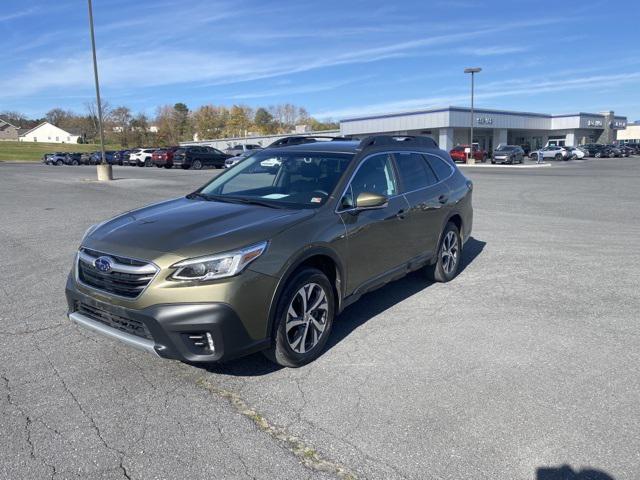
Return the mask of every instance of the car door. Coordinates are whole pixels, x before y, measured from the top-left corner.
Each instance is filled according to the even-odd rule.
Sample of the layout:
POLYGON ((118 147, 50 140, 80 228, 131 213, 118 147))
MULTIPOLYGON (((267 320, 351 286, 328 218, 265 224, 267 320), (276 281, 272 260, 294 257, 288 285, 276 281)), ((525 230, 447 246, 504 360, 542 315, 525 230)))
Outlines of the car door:
POLYGON ((428 258, 435 254, 439 240, 440 232, 447 214, 450 194, 449 189, 444 181, 440 181, 425 155, 420 153, 412 152, 398 152, 394 154, 400 181, 401 191, 405 197, 409 206, 405 221, 407 226, 404 242, 411 259, 428 258))
POLYGON ((393 166, 391 154, 383 153, 371 155, 361 163, 353 176, 340 201, 337 211, 345 224, 348 250, 347 261, 347 278, 346 287, 348 292, 362 289, 382 278, 408 259, 404 241, 405 217, 408 205, 403 195, 399 194, 396 176, 393 166), (354 206, 359 193, 368 192, 384 195, 389 199, 387 205, 382 208, 359 210, 354 206))

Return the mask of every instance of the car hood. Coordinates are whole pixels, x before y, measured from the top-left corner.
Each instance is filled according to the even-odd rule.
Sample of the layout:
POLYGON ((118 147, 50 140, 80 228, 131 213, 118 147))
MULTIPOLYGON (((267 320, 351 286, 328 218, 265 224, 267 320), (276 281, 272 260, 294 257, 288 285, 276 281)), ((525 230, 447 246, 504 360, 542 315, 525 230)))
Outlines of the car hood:
POLYGON ((250 205, 226 203, 181 197, 128 212, 101 224, 84 239, 83 246, 103 252, 152 261, 165 253, 172 253, 183 258, 188 258, 228 251, 247 246, 271 238, 284 230, 314 215, 314 211, 309 209, 289 210, 250 205))

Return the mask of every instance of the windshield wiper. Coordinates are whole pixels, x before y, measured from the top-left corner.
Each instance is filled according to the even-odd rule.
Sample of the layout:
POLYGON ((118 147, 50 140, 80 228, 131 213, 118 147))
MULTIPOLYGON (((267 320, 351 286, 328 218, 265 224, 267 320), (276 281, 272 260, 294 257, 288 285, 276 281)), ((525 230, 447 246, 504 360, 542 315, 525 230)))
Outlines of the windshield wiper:
MULTIPOLYGON (((252 198, 236 197, 227 197, 225 196, 222 201, 226 201, 245 204, 254 205, 264 206, 270 208, 281 209, 286 207, 278 205, 270 202, 252 198)), ((219 199, 216 196, 215 199, 219 199)))
POLYGON ((211 200, 211 197, 208 195, 204 194, 200 192, 194 192, 187 195, 186 198, 190 199, 197 198, 201 198, 205 200, 211 200))

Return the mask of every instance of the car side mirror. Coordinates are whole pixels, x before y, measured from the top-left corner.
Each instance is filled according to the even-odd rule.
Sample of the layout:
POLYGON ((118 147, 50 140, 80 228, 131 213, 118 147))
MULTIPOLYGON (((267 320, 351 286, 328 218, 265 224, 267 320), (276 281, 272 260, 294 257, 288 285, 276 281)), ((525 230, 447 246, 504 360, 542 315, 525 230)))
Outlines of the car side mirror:
POLYGON ((379 194, 371 192, 362 192, 357 196, 355 208, 359 210, 383 208, 387 206, 388 202, 388 198, 384 195, 379 194))

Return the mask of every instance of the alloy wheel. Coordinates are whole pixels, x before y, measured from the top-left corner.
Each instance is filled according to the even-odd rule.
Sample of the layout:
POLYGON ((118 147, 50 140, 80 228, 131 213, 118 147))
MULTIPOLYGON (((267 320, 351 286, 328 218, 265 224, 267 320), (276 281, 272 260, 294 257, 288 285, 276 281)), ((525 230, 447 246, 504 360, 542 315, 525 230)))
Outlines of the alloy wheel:
POLYGON ((446 275, 450 275, 455 269, 457 265, 459 256, 458 237, 454 231, 449 231, 446 235, 442 243, 441 253, 442 267, 446 275))
POLYGON ((304 354, 310 351, 317 345, 323 334, 327 325, 328 313, 328 302, 325 290, 318 283, 308 283, 298 290, 291 301, 286 316, 286 335, 289 346, 295 353, 304 354))

